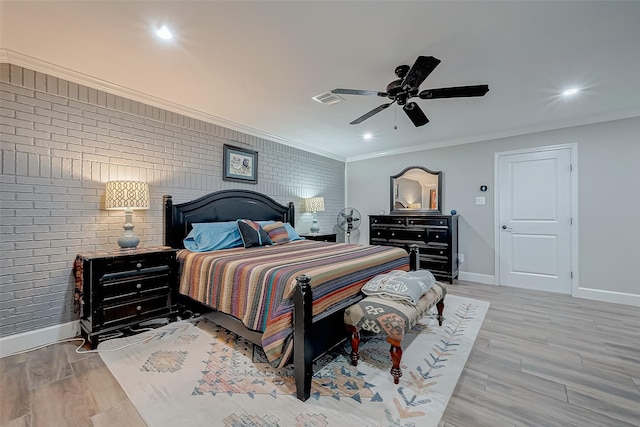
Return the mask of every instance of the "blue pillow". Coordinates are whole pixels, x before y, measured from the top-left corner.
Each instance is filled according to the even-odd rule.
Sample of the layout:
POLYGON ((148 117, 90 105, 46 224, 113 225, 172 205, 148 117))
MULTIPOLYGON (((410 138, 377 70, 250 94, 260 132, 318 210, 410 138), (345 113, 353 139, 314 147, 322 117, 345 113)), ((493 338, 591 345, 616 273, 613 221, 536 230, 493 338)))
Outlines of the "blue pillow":
POLYGON ((284 223, 284 226, 288 233, 290 241, 301 240, 303 239, 289 223, 284 223))
POLYGON ((228 222, 208 223, 196 223, 192 224, 193 228, 183 242, 186 249, 196 252, 203 252, 238 247, 243 245, 242 239, 235 221, 228 222))

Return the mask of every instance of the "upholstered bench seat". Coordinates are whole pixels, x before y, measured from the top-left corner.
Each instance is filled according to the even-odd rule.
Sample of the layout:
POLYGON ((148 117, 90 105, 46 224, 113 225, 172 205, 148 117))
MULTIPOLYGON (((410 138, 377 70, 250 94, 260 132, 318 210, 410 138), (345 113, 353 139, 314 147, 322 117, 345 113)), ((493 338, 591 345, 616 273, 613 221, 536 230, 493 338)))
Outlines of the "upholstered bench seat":
POLYGON ((438 320, 440 327, 443 321, 444 299, 446 292, 446 285, 436 281, 431 288, 418 301, 415 305, 407 302, 372 296, 368 296, 345 310, 344 321, 347 329, 350 333, 352 350, 351 355, 352 364, 356 367, 359 358, 358 351, 360 340, 360 329, 377 334, 385 334, 391 346, 390 351, 392 362, 391 373, 394 379, 394 383, 398 385, 399 379, 402 375, 400 364, 402 356, 401 342, 407 332, 411 330, 422 317, 435 305, 438 312, 438 320))

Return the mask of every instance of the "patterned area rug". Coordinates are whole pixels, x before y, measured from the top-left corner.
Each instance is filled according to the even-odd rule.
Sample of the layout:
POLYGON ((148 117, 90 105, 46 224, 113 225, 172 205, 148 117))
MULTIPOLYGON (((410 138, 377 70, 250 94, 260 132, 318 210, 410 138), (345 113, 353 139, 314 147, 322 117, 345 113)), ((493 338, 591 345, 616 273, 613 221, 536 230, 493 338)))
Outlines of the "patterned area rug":
POLYGON ((389 346, 384 337, 363 335, 358 366, 353 368, 349 359, 350 347, 347 343, 315 364, 311 398, 304 403, 296 399, 292 367, 275 369, 268 363, 260 348, 220 327, 204 321, 195 324, 185 321, 170 324, 156 330, 154 335, 148 332, 135 336, 107 341, 98 346, 102 350, 117 348, 135 342, 139 343, 114 352, 100 352, 101 356, 150 427, 189 426, 311 426, 437 426, 458 380, 490 303, 448 294, 446 298, 445 321, 442 327, 438 326, 434 313, 427 314, 403 341, 402 376, 398 385, 393 384, 389 346))

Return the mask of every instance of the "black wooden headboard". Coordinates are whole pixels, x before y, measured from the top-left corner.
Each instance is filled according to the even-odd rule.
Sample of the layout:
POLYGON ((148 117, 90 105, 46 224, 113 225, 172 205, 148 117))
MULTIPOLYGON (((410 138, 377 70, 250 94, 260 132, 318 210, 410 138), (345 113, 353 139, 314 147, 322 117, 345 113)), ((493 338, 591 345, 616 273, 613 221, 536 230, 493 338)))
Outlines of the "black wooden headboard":
POLYGON ((184 248, 183 240, 192 228, 191 223, 231 221, 238 219, 249 219, 258 221, 265 220, 271 220, 288 222, 294 227, 294 205, 292 201, 286 206, 282 205, 266 195, 250 190, 224 190, 209 194, 192 201, 173 205, 172 196, 168 195, 163 196, 164 210, 164 244, 176 248, 184 248))

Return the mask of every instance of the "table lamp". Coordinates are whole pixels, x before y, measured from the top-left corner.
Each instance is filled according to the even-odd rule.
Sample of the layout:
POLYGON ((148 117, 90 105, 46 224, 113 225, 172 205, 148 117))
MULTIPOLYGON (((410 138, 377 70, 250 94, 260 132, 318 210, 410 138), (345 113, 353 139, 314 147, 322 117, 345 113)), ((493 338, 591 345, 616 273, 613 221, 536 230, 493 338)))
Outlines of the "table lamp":
POLYGON ((147 183, 138 181, 110 181, 106 183, 105 206, 106 210, 124 210, 125 216, 124 233, 118 240, 118 245, 123 249, 135 249, 139 242, 139 238, 134 234, 133 230, 134 226, 132 222, 132 211, 138 209, 149 209, 150 205, 149 198, 149 188, 147 183))
POLYGON ((311 233, 319 233, 319 227, 317 221, 317 212, 325 211, 324 198, 322 197, 313 197, 305 199, 305 211, 313 213, 313 220, 312 225, 310 228, 311 233))

